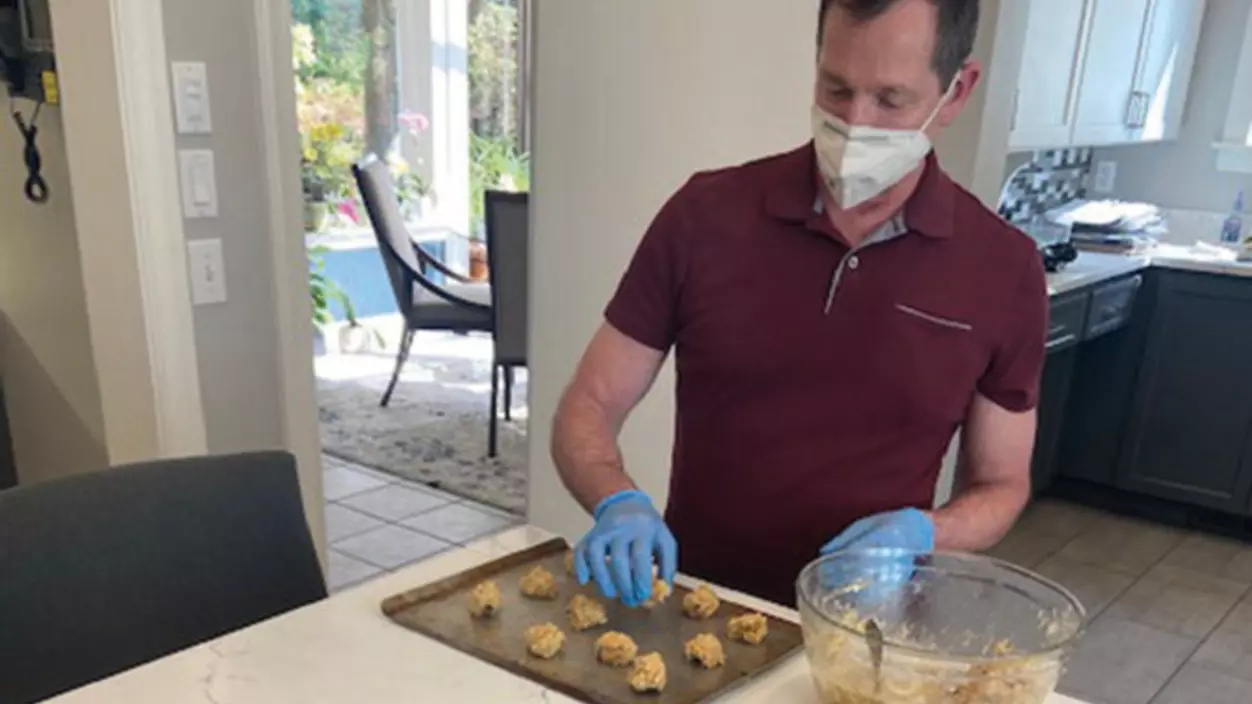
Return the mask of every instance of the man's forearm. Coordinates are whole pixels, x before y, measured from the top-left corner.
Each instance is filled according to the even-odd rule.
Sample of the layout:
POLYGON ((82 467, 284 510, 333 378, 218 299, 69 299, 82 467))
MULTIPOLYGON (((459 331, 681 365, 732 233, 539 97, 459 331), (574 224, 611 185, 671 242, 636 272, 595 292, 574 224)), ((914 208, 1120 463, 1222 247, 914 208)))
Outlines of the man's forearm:
POLYGON ((1029 499, 1030 488, 1028 483, 1008 482, 966 486, 950 503, 932 513, 935 524, 937 550, 973 551, 984 550, 993 546, 1004 536, 1014 523, 1029 499))
POLYGON ((625 472, 616 437, 619 429, 594 401, 576 392, 568 392, 562 400, 555 417, 551 448, 553 459, 564 484, 577 501, 590 513, 606 497, 623 490, 637 488, 625 472))

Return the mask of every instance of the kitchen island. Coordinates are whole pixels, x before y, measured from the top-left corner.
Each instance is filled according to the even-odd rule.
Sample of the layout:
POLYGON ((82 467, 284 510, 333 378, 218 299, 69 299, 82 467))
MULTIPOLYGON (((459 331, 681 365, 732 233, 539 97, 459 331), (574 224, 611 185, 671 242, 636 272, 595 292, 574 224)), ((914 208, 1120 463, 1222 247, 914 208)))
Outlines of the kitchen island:
MULTIPOLYGON (((187 650, 54 699, 54 704, 321 704, 411 702, 555 703, 576 701, 391 623, 378 608, 385 598, 548 540, 552 534, 532 527, 521 527, 438 556, 320 602, 187 650)), ((803 655, 798 655, 755 681, 721 698, 721 702, 819 704, 803 655)), ((786 619, 798 620, 796 612, 746 597, 736 597, 748 606, 786 619)), ((1080 704, 1071 698, 1055 695, 1048 704, 1080 704)))

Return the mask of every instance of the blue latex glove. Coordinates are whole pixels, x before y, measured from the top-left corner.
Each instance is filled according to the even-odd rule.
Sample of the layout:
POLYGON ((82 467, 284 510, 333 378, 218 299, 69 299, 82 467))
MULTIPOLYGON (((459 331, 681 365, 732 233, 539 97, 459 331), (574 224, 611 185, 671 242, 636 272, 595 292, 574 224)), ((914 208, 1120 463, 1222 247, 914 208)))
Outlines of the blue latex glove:
MULTIPOLYGON (((910 508, 876 515, 859 520, 820 549, 823 555, 845 550, 882 550, 884 556, 869 559, 873 567, 846 562, 842 568, 873 579, 872 591, 883 598, 912 578, 914 568, 913 553, 932 553, 935 549, 935 525, 929 515, 915 508, 910 508), (893 550, 902 551, 898 559, 891 559, 888 555, 893 550)), ((847 583, 842 574, 828 576, 832 582, 847 583)))
POLYGON ((652 597, 654 557, 659 566, 659 577, 671 587, 677 567, 677 542, 647 495, 637 490, 626 490, 605 498, 594 510, 595 526, 575 547, 575 577, 585 586, 593 577, 604 596, 619 600, 629 607, 637 607, 652 597))

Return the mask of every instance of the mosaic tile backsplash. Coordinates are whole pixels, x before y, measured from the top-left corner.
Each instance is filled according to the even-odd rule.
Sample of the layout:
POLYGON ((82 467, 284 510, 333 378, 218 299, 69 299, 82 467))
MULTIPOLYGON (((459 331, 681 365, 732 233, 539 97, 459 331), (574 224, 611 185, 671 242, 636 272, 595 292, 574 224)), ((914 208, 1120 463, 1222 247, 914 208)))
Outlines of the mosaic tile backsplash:
POLYGON ((1092 148, 1072 148, 1033 152, 1028 161, 1008 177, 1003 189, 998 209, 1001 216, 1013 223, 1028 223, 1036 216, 1073 200, 1086 197, 1092 162, 1092 148))

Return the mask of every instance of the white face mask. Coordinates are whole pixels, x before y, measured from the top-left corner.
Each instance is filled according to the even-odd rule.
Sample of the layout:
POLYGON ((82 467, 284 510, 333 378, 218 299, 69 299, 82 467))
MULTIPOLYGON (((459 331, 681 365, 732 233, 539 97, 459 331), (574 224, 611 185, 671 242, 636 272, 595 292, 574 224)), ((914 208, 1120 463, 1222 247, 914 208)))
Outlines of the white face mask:
POLYGON ((864 126, 852 126, 815 105, 812 109, 812 126, 819 169, 836 203, 843 209, 854 208, 885 192, 917 168, 932 148, 932 143, 925 133, 956 86, 956 79, 922 126, 916 130, 887 129, 864 126))

